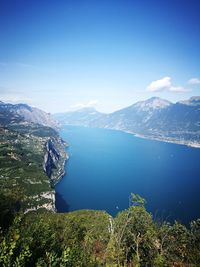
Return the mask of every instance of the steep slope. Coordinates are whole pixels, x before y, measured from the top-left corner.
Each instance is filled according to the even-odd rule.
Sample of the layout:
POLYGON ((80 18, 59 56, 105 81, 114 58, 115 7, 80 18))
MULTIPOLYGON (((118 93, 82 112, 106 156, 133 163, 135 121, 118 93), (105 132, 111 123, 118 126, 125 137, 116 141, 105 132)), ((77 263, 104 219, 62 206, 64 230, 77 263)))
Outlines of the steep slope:
POLYGON ((145 125, 158 110, 161 110, 171 105, 171 103, 165 100, 158 98, 152 97, 154 98, 151 98, 146 101, 141 101, 134 104, 129 107, 122 109, 111 114, 109 116, 107 127, 112 128, 116 128, 120 130, 124 130, 132 132, 141 132, 145 129, 145 125))

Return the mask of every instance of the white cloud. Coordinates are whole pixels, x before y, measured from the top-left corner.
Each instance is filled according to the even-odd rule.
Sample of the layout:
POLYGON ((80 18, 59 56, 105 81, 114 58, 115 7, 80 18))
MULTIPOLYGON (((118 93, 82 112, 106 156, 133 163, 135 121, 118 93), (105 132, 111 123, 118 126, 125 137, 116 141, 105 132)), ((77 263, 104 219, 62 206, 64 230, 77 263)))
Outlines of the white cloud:
POLYGON ((191 85, 199 85, 200 83, 200 79, 196 78, 193 78, 189 79, 187 83, 191 85))
POLYGON ((164 78, 151 82, 151 83, 147 88, 148 91, 156 92, 157 91, 161 91, 166 89, 170 87, 171 85, 171 77, 164 77, 164 78))
POLYGON ((164 91, 175 92, 187 92, 188 90, 181 86, 176 86, 172 85, 171 78, 171 77, 166 76, 161 79, 151 82, 151 84, 147 87, 147 91, 156 92, 164 91))
POLYGON ((89 102, 85 103, 77 103, 69 107, 72 109, 77 109, 90 107, 94 107, 98 104, 98 100, 90 100, 89 102))

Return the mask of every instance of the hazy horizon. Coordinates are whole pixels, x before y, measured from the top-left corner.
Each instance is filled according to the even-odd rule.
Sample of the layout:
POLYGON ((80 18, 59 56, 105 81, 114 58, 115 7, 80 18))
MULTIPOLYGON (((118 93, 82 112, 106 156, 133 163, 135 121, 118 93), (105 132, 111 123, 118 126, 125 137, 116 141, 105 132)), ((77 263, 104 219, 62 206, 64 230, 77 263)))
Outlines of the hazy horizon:
POLYGON ((0 98, 0 102, 3 102, 5 104, 13 104, 13 105, 17 104, 21 104, 30 105, 32 107, 40 109, 44 111, 53 115, 53 114, 57 114, 62 113, 72 112, 84 109, 93 109, 97 111, 102 113, 109 114, 115 112, 133 105, 139 102, 143 102, 148 100, 152 98, 160 98, 160 99, 168 101, 173 104, 180 102, 189 100, 192 97, 200 97, 200 96, 192 96, 189 98, 181 100, 175 101, 171 101, 167 99, 162 98, 154 96, 148 98, 147 99, 143 99, 135 102, 127 106, 123 106, 118 109, 112 110, 114 111, 106 112, 102 111, 95 107, 95 105, 83 105, 78 107, 68 108, 66 106, 66 110, 60 111, 62 112, 57 111, 53 112, 50 112, 37 106, 26 103, 28 102, 18 101, 4 101, 1 99, 0 98))
POLYGON ((1 34, 0 53, 0 99, 5 102, 18 103, 26 103, 52 113, 65 111, 91 106, 102 112, 109 113, 130 105, 138 101, 145 100, 154 96, 163 98, 173 102, 181 101, 200 94, 200 2, 196 0, 188 1, 128 1, 63 1, 24 1, 9 0, 0 2, 0 30, 1 34))

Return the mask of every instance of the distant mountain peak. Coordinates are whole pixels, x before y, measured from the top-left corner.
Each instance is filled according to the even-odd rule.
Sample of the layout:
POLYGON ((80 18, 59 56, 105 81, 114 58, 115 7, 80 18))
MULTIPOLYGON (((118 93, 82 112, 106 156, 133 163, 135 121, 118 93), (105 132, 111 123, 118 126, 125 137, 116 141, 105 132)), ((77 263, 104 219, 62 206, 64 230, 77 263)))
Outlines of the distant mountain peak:
POLYGON ((200 96, 194 96, 190 98, 189 101, 196 102, 200 102, 200 96))
POLYGON ((157 97, 152 97, 150 98, 145 101, 140 101, 133 105, 136 107, 140 109, 141 110, 146 111, 151 110, 164 108, 172 104, 172 103, 167 100, 157 97))
POLYGON ((187 100, 181 101, 177 103, 179 103, 192 106, 199 106, 200 104, 200 96, 194 96, 192 97, 187 100))
POLYGON ((93 107, 85 107, 78 109, 75 111, 80 111, 93 112, 97 112, 97 110, 93 107))
POLYGON ((8 124, 12 122, 17 122, 17 123, 21 122, 25 122, 34 123, 49 127, 56 128, 58 127, 58 123, 51 117, 51 115, 37 108, 29 106, 30 105, 24 104, 17 104, 3 103, 1 100, 0 105, 0 124, 4 125, 8 124))
POLYGON ((171 102, 165 99, 158 97, 152 97, 143 102, 150 103, 156 104, 155 103, 158 105, 167 105, 171 104, 171 102))
POLYGON ((98 114, 102 114, 93 107, 84 107, 77 110, 71 112, 73 112, 81 114, 89 114, 87 115, 91 114, 89 115, 98 114))

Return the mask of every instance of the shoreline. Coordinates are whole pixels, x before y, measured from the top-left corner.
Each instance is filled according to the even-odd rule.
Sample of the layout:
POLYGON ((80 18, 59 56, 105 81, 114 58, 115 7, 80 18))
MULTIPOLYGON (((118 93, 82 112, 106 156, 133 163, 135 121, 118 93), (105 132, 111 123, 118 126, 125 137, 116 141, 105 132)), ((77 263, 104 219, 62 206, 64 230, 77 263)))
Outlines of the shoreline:
POLYGON ((200 148, 200 143, 196 143, 194 141, 194 143, 192 142, 190 143, 186 141, 181 141, 169 139, 164 139, 157 137, 147 136, 131 132, 122 130, 119 131, 125 132, 129 134, 134 135, 136 137, 145 139, 149 140, 153 140, 162 142, 175 144, 179 145, 183 145, 189 147, 196 148, 200 148))
POLYGON ((66 125, 62 125, 62 127, 69 126, 82 127, 89 128, 106 129, 110 130, 119 131, 132 135, 139 138, 150 140, 158 141, 162 142, 175 144, 179 145, 183 145, 188 147, 197 148, 197 149, 200 148, 200 143, 196 142, 183 141, 171 139, 166 139, 152 136, 139 134, 137 133, 126 130, 114 128, 102 127, 92 127, 83 125, 69 124, 64 124, 66 125))
MULTIPOLYGON (((165 139, 157 137, 146 135, 144 135, 133 132, 126 130, 119 129, 115 128, 109 128, 103 127, 105 128, 98 128, 101 129, 105 129, 117 131, 123 132, 134 136, 140 138, 148 140, 152 140, 157 141, 168 143, 180 145, 183 145, 189 147, 196 148, 200 148, 200 143, 194 142, 181 141, 177 140, 169 139, 165 139)), ((83 126, 84 127, 90 128, 91 127, 83 126)), ((75 125, 73 126, 78 126, 79 125, 75 125)), ((72 126, 74 125, 70 125, 72 126)), ((93 128, 92 126, 91 128, 93 128)))

